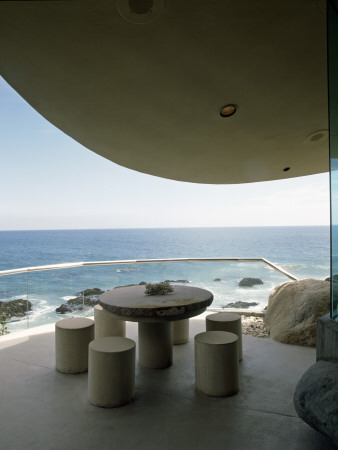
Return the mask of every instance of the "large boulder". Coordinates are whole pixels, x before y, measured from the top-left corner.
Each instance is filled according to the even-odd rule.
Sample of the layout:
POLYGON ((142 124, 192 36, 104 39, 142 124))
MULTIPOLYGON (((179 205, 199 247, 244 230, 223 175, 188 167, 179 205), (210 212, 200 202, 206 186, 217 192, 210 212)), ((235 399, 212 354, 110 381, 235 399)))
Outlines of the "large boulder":
POLYGON ((316 322, 318 318, 328 313, 330 309, 330 283, 321 280, 309 279, 304 279, 283 284, 275 288, 270 295, 265 317, 266 326, 269 331, 272 338, 283 343, 310 346, 316 346, 316 322))
POLYGON ((338 445, 338 364, 333 362, 325 361, 319 361, 308 369, 303 375, 296 388, 294 396, 294 405, 298 415, 302 419, 312 427, 329 437, 338 445))

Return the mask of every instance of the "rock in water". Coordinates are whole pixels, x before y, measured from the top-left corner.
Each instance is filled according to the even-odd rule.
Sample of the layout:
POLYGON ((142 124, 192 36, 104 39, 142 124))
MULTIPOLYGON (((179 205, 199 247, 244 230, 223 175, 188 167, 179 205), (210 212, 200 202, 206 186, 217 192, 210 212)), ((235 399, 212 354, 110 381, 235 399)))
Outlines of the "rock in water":
POLYGON ((244 277, 239 283, 239 286, 242 287, 251 287, 257 285, 262 285, 263 283, 263 281, 261 279, 257 278, 244 277))
POLYGON ((92 288, 90 289, 85 289, 85 290, 78 293, 75 295, 78 297, 84 296, 85 297, 96 296, 100 295, 104 293, 104 291, 98 288, 92 288))
POLYGON ((325 361, 319 361, 308 369, 303 375, 296 388, 294 396, 294 405, 298 415, 303 420, 318 431, 328 436, 338 445, 338 364, 333 362, 325 361))
POLYGON ((28 311, 32 310, 32 305, 30 301, 22 299, 16 299, 18 300, 6 301, 8 302, 2 301, 0 303, 0 316, 5 316, 7 321, 8 320, 13 317, 24 317, 28 311))
POLYGON ((326 281, 311 279, 304 279, 283 284, 275 288, 270 295, 265 317, 266 326, 269 331, 272 338, 283 343, 310 346, 316 346, 316 319, 328 313, 330 308, 330 284, 326 281))
POLYGON ((259 304, 255 302, 250 302, 236 301, 238 302, 233 302, 225 305, 224 308, 241 308, 246 309, 250 307, 251 306, 256 306, 259 304))
POLYGON ((56 312, 60 314, 66 314, 73 311, 72 310, 67 304, 63 304, 61 305, 59 306, 61 307, 56 308, 55 311, 56 312))
POLYGON ((91 289, 86 289, 83 291, 79 292, 75 298, 69 300, 65 303, 60 305, 59 307, 54 310, 59 314, 65 314, 91 308, 98 304, 98 298, 100 294, 105 292, 98 288, 93 288, 91 289))
POLYGON ((163 282, 168 283, 191 283, 187 280, 183 279, 178 279, 176 280, 166 280, 163 282))

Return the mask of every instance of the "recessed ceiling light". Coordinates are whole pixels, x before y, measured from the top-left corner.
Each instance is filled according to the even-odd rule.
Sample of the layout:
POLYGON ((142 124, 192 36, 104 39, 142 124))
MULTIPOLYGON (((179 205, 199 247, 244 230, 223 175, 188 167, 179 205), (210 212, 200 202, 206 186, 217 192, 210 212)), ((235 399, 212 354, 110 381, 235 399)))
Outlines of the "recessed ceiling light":
POLYGON ((153 5, 153 0, 129 0, 129 4, 130 10, 137 14, 145 14, 149 12, 152 9, 153 5))
POLYGON ((220 113, 221 117, 229 117, 235 114, 238 108, 236 105, 232 104, 229 104, 222 107, 220 113))
POLYGON ((285 172, 289 171, 290 169, 290 167, 286 167, 282 170, 285 172))
POLYGON ((329 135, 329 134, 328 130, 324 129, 320 130, 318 130, 310 134, 305 140, 306 143, 312 144, 316 144, 317 142, 321 142, 327 139, 329 135))
POLYGON ((120 15, 126 20, 131 23, 136 24, 147 24, 152 22, 156 20, 163 13, 164 9, 164 0, 116 0, 117 9, 120 15))

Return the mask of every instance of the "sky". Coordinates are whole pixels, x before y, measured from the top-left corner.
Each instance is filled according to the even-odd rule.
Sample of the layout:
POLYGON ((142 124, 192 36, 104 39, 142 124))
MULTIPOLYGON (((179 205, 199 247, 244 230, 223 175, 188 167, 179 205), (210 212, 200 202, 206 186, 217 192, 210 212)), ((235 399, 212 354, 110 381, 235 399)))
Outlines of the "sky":
POLYGON ((82 229, 118 228, 276 226, 329 225, 330 220, 329 201, 329 177, 328 173, 284 180, 236 185, 215 185, 178 182, 140 173, 117 165, 82 146, 48 122, 31 107, 0 77, 0 230, 82 229))

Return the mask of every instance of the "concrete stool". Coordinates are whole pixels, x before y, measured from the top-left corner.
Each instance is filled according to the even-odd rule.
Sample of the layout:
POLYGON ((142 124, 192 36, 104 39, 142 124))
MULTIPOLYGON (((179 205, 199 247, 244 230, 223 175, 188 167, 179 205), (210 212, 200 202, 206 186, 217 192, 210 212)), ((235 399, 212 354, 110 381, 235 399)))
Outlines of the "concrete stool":
POLYGON ((195 386, 196 390, 209 396, 218 397, 230 396, 236 394, 239 389, 239 369, 238 346, 238 336, 232 333, 221 331, 209 331, 195 335, 195 386))
POLYGON ((185 320, 181 320, 173 321, 173 344, 176 345, 184 344, 188 342, 189 340, 189 319, 183 319, 185 320))
POLYGON ((89 371, 88 370, 88 345, 94 338, 94 321, 90 319, 81 317, 83 318, 74 318, 62 319, 55 324, 55 343, 56 365, 56 370, 63 373, 75 374, 89 371))
POLYGON ((134 396, 135 380, 135 342, 127 338, 114 336, 96 339, 89 344, 88 389, 88 399, 94 405, 108 408, 121 406, 130 402, 134 396))
POLYGON ((241 316, 237 314, 233 313, 220 312, 220 313, 211 314, 206 317, 206 331, 225 331, 236 334, 238 336, 239 356, 239 361, 241 361, 243 357, 242 342, 242 333, 241 316))
POLYGON ((125 337, 126 333, 126 321, 116 319, 99 305, 95 305, 94 310, 95 332, 95 339, 110 336, 116 336, 125 337))

